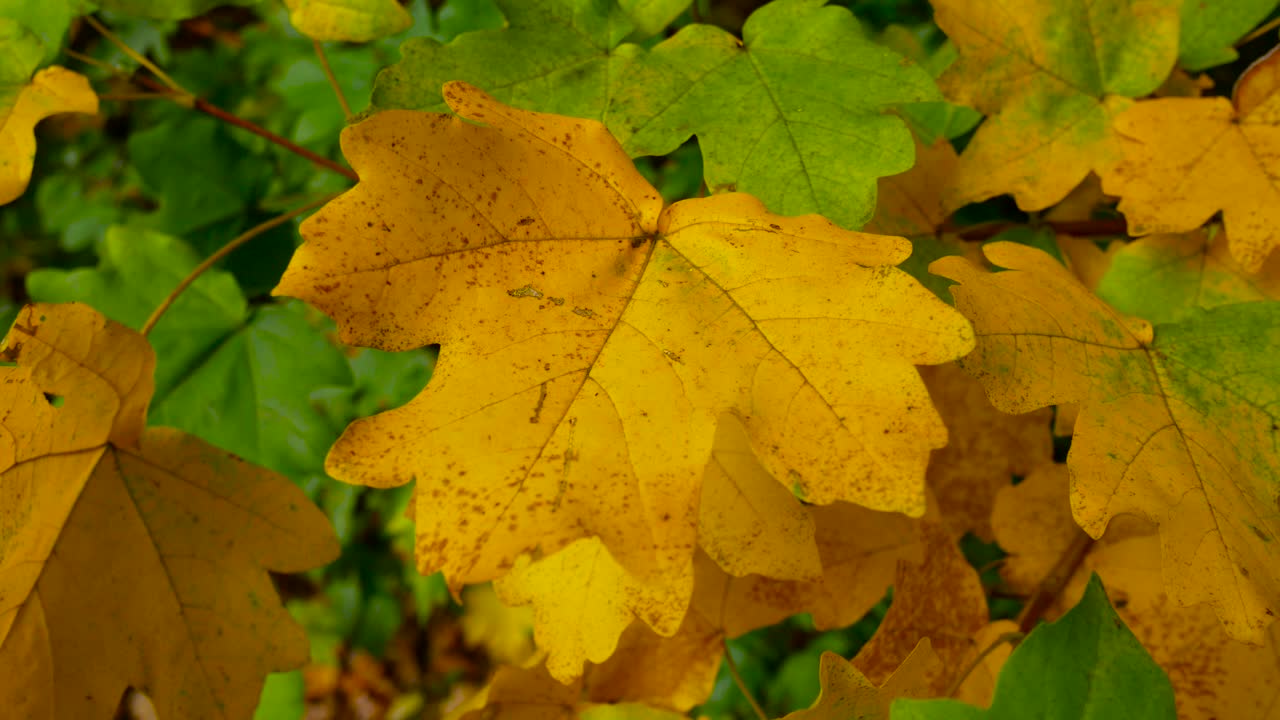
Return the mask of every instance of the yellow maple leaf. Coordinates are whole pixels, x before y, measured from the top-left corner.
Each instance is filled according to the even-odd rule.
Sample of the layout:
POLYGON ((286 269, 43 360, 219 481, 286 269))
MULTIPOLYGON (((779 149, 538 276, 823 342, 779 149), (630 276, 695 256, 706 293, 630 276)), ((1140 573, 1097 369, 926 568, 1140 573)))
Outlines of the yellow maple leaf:
MULTIPOLYGON (((1181 608, 1162 591, 1160 540, 1149 525, 1141 522, 1116 522, 1090 550, 1046 616, 1051 620, 1069 610, 1081 596, 1090 576, 1095 572, 1102 578, 1118 614, 1170 677, 1180 717, 1184 720, 1209 720, 1231 718, 1273 718, 1280 707, 1280 689, 1274 681, 1280 672, 1280 625, 1272 625, 1261 645, 1250 645, 1228 637, 1210 609, 1202 605, 1181 608)), ((1023 483, 1002 492, 993 521, 1000 544, 1011 552, 1001 572, 1015 589, 1028 590, 1026 574, 1047 572, 1071 543, 1075 528, 1067 501, 1069 477, 1061 465, 1050 471, 1034 474, 1023 483)))
POLYGON ((1010 192, 1023 210, 1041 210, 1061 200, 1091 171, 1099 171, 1119 159, 1110 127, 1114 117, 1131 104, 1131 98, 1144 96, 1159 87, 1175 63, 1178 47, 1179 0, 1025 0, 1007 5, 976 0, 934 0, 935 21, 956 45, 960 58, 939 80, 945 94, 957 103, 970 104, 989 116, 965 150, 947 199, 950 208, 1010 192))
POLYGON ((499 668, 489 686, 483 690, 484 704, 480 707, 462 714, 460 720, 619 720, 683 720, 684 715, 635 703, 604 704, 590 702, 582 697, 582 683, 561 684, 541 667, 523 668, 504 666, 499 668))
POLYGON ((1280 241, 1280 51, 1273 50, 1240 77, 1231 101, 1224 98, 1167 98, 1137 103, 1116 120, 1123 161, 1102 173, 1104 191, 1122 198, 1118 209, 1125 215, 1131 235, 1192 231, 1222 210, 1232 254, 1248 272, 1257 272, 1280 241))
POLYGON ((43 119, 55 114, 72 112, 94 114, 98 113, 98 98, 84 76, 61 67, 53 66, 41 70, 15 94, 7 92, 0 94, 0 145, 4 150, 0 155, 0 205, 11 202, 23 194, 30 180, 36 151, 35 126, 43 119))
POLYGON ((299 32, 315 40, 326 41, 367 42, 398 33, 412 26, 412 16, 397 0, 284 0, 290 12, 290 21, 299 32))
POLYGON ((305 239, 276 292, 304 298, 336 319, 345 342, 399 350, 439 342, 443 348, 433 379, 423 393, 403 407, 351 424, 325 463, 334 477, 379 487, 417 479, 417 558, 423 573, 442 569, 453 586, 501 576, 526 552, 549 554, 582 538, 596 538, 636 584, 655 584, 654 622, 674 632, 689 597, 701 491, 719 417, 736 414, 766 470, 812 503, 852 500, 883 511, 923 512, 927 452, 945 443, 945 432, 914 365, 944 362, 966 352, 973 340, 967 322, 894 265, 908 256, 905 240, 844 231, 818 216, 776 217, 747 195, 729 194, 664 206, 600 123, 511 109, 464 83, 449 83, 443 93, 457 115, 387 111, 343 130, 343 150, 362 180, 303 224, 305 239))
POLYGON ((71 720, 112 716, 126 687, 146 689, 162 718, 248 717, 253 711, 266 673, 296 667, 308 660, 308 639, 280 604, 267 571, 299 572, 332 560, 338 553, 337 539, 323 514, 291 482, 172 429, 143 428, 153 388, 154 353, 143 337, 82 305, 35 305, 21 311, 0 355, 18 367, 0 367, 0 562, 0 703, 7 717, 71 720))
POLYGON ((489 657, 500 663, 520 666, 534 654, 532 638, 533 616, 528 608, 508 606, 502 602, 490 584, 469 587, 463 598, 463 613, 460 622, 466 644, 473 647, 483 645, 489 657))
POLYGON ((949 444, 933 453, 927 475, 929 486, 937 499, 943 520, 957 539, 969 531, 988 542, 991 538, 990 517, 997 491, 1010 484, 1013 475, 1025 475, 1041 464, 1052 462, 1053 440, 1050 429, 1051 409, 1045 408, 1018 415, 1003 413, 995 409, 987 399, 981 384, 953 363, 920 369, 932 398, 949 430, 949 444))
POLYGON ((901 697, 928 697, 928 678, 937 672, 940 661, 933 651, 928 639, 922 639, 893 673, 879 688, 873 684, 851 663, 833 652, 825 652, 821 655, 819 673, 820 693, 812 707, 785 715, 784 720, 887 720, 890 716, 889 705, 895 699, 901 697))
POLYGON ((909 237, 934 234, 950 214, 944 204, 944 194, 953 183, 958 165, 958 157, 951 143, 943 138, 930 145, 924 145, 917 139, 915 143, 916 162, 911 169, 899 174, 880 178, 877 185, 877 203, 875 216, 863 230, 868 232, 909 237))
POLYGON ((1280 342, 1280 303, 1243 303, 1198 312, 1189 320, 1157 326, 1121 315, 1083 287, 1063 266, 1041 251, 1012 243, 992 243, 984 249, 990 261, 1008 271, 991 273, 957 257, 935 261, 930 270, 961 283, 951 288, 958 308, 974 322, 978 348, 961 363, 981 379, 994 406, 1006 412, 1022 412, 1049 404, 1078 402, 1081 406, 1068 463, 1072 477, 1071 502, 1075 518, 1092 537, 1100 537, 1113 516, 1132 512, 1160 525, 1169 594, 1180 603, 1210 602, 1233 637, 1257 642, 1280 606, 1279 552, 1274 541, 1280 534, 1280 518, 1275 513, 1280 487, 1278 367, 1269 348, 1280 342))

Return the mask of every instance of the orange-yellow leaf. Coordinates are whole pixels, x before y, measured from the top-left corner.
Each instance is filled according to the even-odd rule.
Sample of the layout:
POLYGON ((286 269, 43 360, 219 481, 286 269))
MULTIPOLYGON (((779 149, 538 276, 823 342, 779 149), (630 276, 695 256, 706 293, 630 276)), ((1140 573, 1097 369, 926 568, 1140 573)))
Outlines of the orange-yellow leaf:
POLYGON ((1136 98, 1158 88, 1174 65, 1178 48, 1179 0, 1025 0, 1004 4, 973 0, 934 0, 935 21, 956 45, 960 58, 940 79, 944 92, 955 102, 972 105, 989 116, 965 150, 947 199, 950 208, 1010 192, 1023 210, 1041 210, 1063 199, 1091 170, 1098 172, 1119 159, 1110 127, 1113 118, 1136 98))
POLYGON ((931 396, 949 430, 949 444, 933 453, 927 475, 930 488, 937 499, 943 519, 956 538, 970 531, 986 541, 991 539, 990 518, 996 493, 1010 484, 1013 475, 1025 475, 1038 466, 1052 461, 1053 440, 1049 425, 1053 410, 1045 408, 1018 415, 999 412, 989 402, 980 383, 953 363, 920 369, 931 396))
POLYGON ((1020 412, 1050 404, 1078 402, 1081 406, 1068 463, 1072 478, 1071 504, 1076 519, 1091 536, 1100 538, 1113 516, 1132 512, 1160 525, 1169 594, 1180 603, 1210 602, 1233 637, 1257 642, 1280 608, 1279 550, 1280 518, 1275 512, 1280 495, 1280 370, 1272 350, 1280 341, 1280 303, 1240 303, 1197 312, 1191 319, 1158 326, 1122 316, 1083 287, 1065 268, 1041 251, 1007 242, 987 245, 986 256, 1005 272, 985 272, 963 258, 945 258, 934 263, 931 270, 960 283, 952 288, 958 308, 974 322, 979 338, 976 351, 961 362, 983 381, 993 405, 1007 412, 1020 412))
MULTIPOLYGON (((811 502, 856 501, 876 509, 920 513, 924 508, 923 474, 928 451, 945 443, 945 430, 913 365, 944 362, 966 352, 973 338, 965 320, 895 266, 907 256, 905 240, 844 231, 816 216, 785 218, 770 214, 755 199, 736 193, 689 201, 667 208, 600 123, 510 109, 465 83, 450 83, 443 92, 457 116, 401 111, 383 112, 343 131, 343 149, 362 180, 303 224, 305 239, 276 292, 302 297, 336 318, 344 341, 394 350, 441 343, 440 361, 426 390, 404 407, 352 424, 331 451, 326 466, 335 477, 379 487, 417 480, 417 558, 422 572, 443 569, 453 587, 501 576, 525 553, 541 552, 540 564, 574 540, 595 537, 637 586, 654 585, 663 602, 645 603, 660 631, 675 632, 687 606, 702 487, 720 416, 736 414, 768 472, 811 502), (671 587, 685 588, 679 601, 666 596, 671 587)), ((566 654, 600 660, 626 623, 620 613, 601 624, 615 634, 566 654)))
POLYGON ((1137 103, 1115 122, 1124 160, 1102 174, 1105 192, 1122 197, 1118 210, 1125 214, 1131 235, 1192 231, 1222 210, 1232 255, 1249 272, 1257 272, 1280 242, 1280 51, 1274 50, 1240 77, 1232 102, 1224 98, 1168 98, 1137 103))
POLYGON ((1080 531, 1070 512, 1067 465, 1051 463, 1028 475, 1020 485, 1006 487, 997 496, 991 520, 996 540, 1009 555, 1001 565, 1001 575, 1012 592, 1030 596, 1054 568, 1062 554, 1080 531))
POLYGON ((853 659, 853 663, 871 682, 883 684, 922 639, 928 638, 940 662, 928 672, 922 697, 941 697, 964 669, 963 661, 974 652, 974 636, 988 624, 988 610, 985 593, 977 573, 964 557, 955 541, 940 523, 925 520, 922 524, 926 548, 923 562, 915 565, 902 561, 898 566, 892 603, 875 634, 853 659))
POLYGON ((788 714, 783 720, 889 720, 889 704, 898 697, 928 697, 928 678, 940 670, 940 661, 933 651, 928 639, 922 639, 889 678, 879 687, 873 684, 851 663, 833 652, 824 652, 820 659, 819 677, 821 691, 813 707, 788 714))
POLYGON ((912 168, 900 174, 880 178, 878 182, 876 214, 864 230, 868 232, 909 237, 934 234, 949 214, 944 204, 944 194, 950 186, 957 170, 958 156, 949 141, 941 139, 930 146, 924 145, 917 140, 915 150, 916 161, 912 168))
POLYGON ((0 704, 6 716, 44 720, 75 720, 111 717, 127 687, 145 688, 162 718, 239 718, 251 715, 266 673, 300 666, 308 658, 308 639, 279 603, 267 571, 298 572, 327 562, 338 555, 337 540, 323 515, 287 479, 241 461, 193 437, 168 429, 144 429, 146 407, 153 389, 154 354, 144 338, 83 305, 35 305, 19 314, 0 355, 18 367, 0 367, 0 554, 0 704))
MULTIPOLYGON (((39 71, 12 99, 12 104, 0 101, 0 164, 0 205, 7 204, 22 195, 30 181, 36 149, 34 129, 38 122, 51 115, 70 112, 94 114, 98 113, 98 98, 84 76, 61 67, 53 66, 39 71)), ((5 101, 11 97, 6 93, 2 97, 5 101)))

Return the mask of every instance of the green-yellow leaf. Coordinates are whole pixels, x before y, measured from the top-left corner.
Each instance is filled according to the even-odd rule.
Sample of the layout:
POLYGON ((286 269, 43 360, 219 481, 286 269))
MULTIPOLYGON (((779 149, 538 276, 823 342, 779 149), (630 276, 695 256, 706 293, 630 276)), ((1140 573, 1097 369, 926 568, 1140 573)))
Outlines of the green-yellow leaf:
POLYGON ((1094 538, 1102 535, 1113 516, 1134 513, 1160 525, 1168 593, 1182 604, 1210 602, 1232 637, 1257 642, 1280 608, 1279 548, 1280 520, 1275 511, 1280 494, 1280 364, 1273 349, 1280 341, 1280 302, 1253 302, 1197 311, 1182 322, 1155 326, 1122 316, 1083 287, 1064 267, 1039 250, 1010 243, 994 243, 984 248, 989 261, 1009 271, 989 273, 960 258, 941 258, 930 269, 961 284, 952 288, 957 307, 974 322, 978 348, 961 363, 982 380, 995 407, 1007 412, 1021 412, 1051 404, 1081 403, 1068 463, 1072 476, 1072 505, 1075 518, 1094 538))
POLYGON ((1110 127, 1114 117, 1132 101, 1157 89, 1173 67, 1178 47, 1178 0, 1024 0, 1006 5, 980 0, 936 0, 935 20, 955 44, 961 58, 941 78, 943 89, 954 102, 971 105, 989 116, 964 152, 948 204, 953 207, 1010 192, 1023 210, 1041 210, 1062 200, 1091 170, 1098 171, 1119 159, 1110 127))
POLYGON ((284 0, 290 12, 290 21, 299 32, 315 40, 324 41, 367 42, 398 33, 411 26, 412 18, 407 10, 396 0, 284 0))

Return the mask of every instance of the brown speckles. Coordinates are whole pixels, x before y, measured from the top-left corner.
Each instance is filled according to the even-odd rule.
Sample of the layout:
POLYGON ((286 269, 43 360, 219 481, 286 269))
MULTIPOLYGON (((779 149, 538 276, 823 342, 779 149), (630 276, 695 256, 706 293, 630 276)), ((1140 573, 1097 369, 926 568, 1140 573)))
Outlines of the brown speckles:
POLYGON ((543 293, 527 283, 525 286, 515 289, 506 291, 510 297, 523 298, 527 297, 534 298, 540 298, 544 297, 543 293))
POLYGON ((579 315, 583 317, 590 318, 594 317, 596 314, 594 311, 588 308, 578 307, 573 308, 573 313, 579 315))
POLYGON ((535 221, 533 217, 525 216, 520 219, 517 223, 518 226, 525 227, 534 224, 535 221))
POLYGON ((548 394, 547 387, 547 383, 543 382, 539 388, 539 395, 532 414, 528 421, 534 425, 538 422, 548 394))
POLYGON ((674 352, 665 348, 662 352, 665 357, 672 362, 679 364, 684 364, 680 356, 674 352))

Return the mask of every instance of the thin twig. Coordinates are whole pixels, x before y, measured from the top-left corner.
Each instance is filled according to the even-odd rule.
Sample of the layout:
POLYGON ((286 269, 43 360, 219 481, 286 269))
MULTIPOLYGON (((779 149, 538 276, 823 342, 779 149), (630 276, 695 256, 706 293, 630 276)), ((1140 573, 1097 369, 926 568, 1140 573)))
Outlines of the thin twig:
POLYGON ((152 330, 164 314, 187 288, 206 271, 229 254, 252 239, 321 205, 336 197, 339 193, 329 194, 300 207, 266 221, 246 231, 233 239, 194 268, 161 303, 142 326, 140 332, 144 337, 152 330))
POLYGON ((335 76, 321 44, 318 40, 313 40, 314 51, 318 58, 324 72, 343 110, 345 117, 349 120, 353 114, 351 109, 335 76))
POLYGON ((149 70, 171 90, 179 95, 190 97, 195 97, 160 68, 143 55, 134 50, 91 15, 85 15, 84 19, 101 35, 115 45, 129 57, 149 70))
MULTIPOLYGON (((191 105, 195 109, 259 136, 296 154, 317 165, 333 171, 357 182, 359 176, 352 170, 292 142, 268 130, 213 105, 202 98, 194 97, 191 105)), ((164 87, 149 77, 140 75, 134 78, 135 81, 154 90, 161 91, 164 87)))
POLYGON ((722 638, 722 642, 725 662, 730 674, 738 688, 751 706, 759 720, 769 720, 768 716, 747 687, 734 661, 726 638, 722 638))
POLYGON ((1280 26, 1280 16, 1266 23, 1243 37, 1235 43, 1234 47, 1240 47, 1268 32, 1275 29, 1280 26))
MULTIPOLYGON (((1122 218, 1110 219, 1070 221, 1042 221, 1039 226, 1051 228, 1057 233, 1079 236, 1100 236, 1127 235, 1126 221, 1122 218)), ((1026 226, 1021 223, 994 222, 968 226, 959 226, 948 220, 938 229, 939 233, 954 233, 964 240, 973 241, 985 240, 1012 228, 1026 226)))
POLYGON ((953 697, 963 683, 982 662, 991 653, 1006 642, 1016 644, 1026 636, 1021 632, 1008 632, 999 636, 975 658, 965 670, 954 679, 942 697, 953 697))
POLYGON ((172 93, 162 93, 141 92, 137 93, 107 93, 99 94, 99 99, 109 101, 119 101, 123 102, 162 99, 168 100, 174 97, 172 93))

